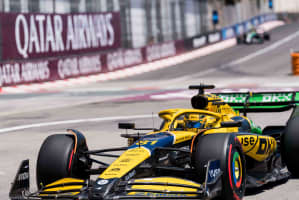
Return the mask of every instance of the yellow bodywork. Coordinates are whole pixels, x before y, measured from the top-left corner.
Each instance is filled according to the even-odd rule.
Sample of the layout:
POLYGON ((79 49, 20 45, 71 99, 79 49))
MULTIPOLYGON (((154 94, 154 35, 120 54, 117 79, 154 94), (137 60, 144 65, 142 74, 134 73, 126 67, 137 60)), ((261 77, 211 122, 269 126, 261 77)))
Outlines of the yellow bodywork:
MULTIPOLYGON (((193 194, 188 194, 188 192, 192 193, 193 192, 198 192, 198 191, 201 187, 201 185, 191 181, 183 179, 171 177, 157 177, 153 178, 136 179, 130 182, 130 184, 132 184, 131 188, 137 190, 139 190, 137 189, 149 191, 147 192, 131 192, 127 194, 130 195, 138 195, 149 196, 147 195, 153 196, 157 196, 164 195, 168 192, 186 192, 186 194, 180 194, 180 197, 187 196, 191 197, 197 195, 193 194), (171 186, 171 184, 185 185, 184 186, 186 187, 178 186, 171 186), (159 193, 156 191, 164 191, 164 193, 159 193), (138 185, 134 185, 134 183, 138 183, 138 185), (146 183, 147 184, 142 184, 142 183, 146 183), (153 185, 150 184, 152 183, 153 185)), ((168 195, 172 196, 175 194, 169 194, 168 195)))
POLYGON ((127 173, 133 168, 134 168, 139 164, 146 159, 150 157, 150 151, 143 147, 139 148, 136 148, 127 150, 102 173, 99 177, 100 178, 104 179, 119 178, 126 174, 127 173))
MULTIPOLYGON (((240 116, 238 112, 234 111, 228 104, 213 104, 213 102, 224 102, 219 97, 211 94, 207 94, 205 95, 209 102, 205 109, 185 109, 179 108, 163 110, 159 112, 159 117, 162 118, 163 122, 159 131, 148 133, 148 135, 164 132, 174 135, 174 139, 173 144, 179 144, 179 143, 191 141, 193 137, 200 133, 204 135, 218 133, 236 133, 238 136, 239 129, 238 127, 221 127, 221 122, 225 122, 232 121, 231 118, 236 116, 240 116), (191 128, 187 126, 188 121, 194 121, 199 120, 203 126, 199 128, 191 128)), ((99 177, 103 179, 121 178, 138 165, 151 156, 151 152, 144 147, 144 145, 153 145, 158 141, 143 139, 134 144, 142 146, 139 148, 130 149, 125 152, 108 167, 99 177)), ((249 133, 247 136, 240 135, 238 137, 243 147, 244 153, 249 156, 258 161, 263 161, 276 150, 276 141, 272 137, 253 134, 249 133), (254 144, 246 144, 247 138, 248 137, 255 141, 254 144)), ((250 123, 249 119, 243 116, 241 117, 250 123)))
MULTIPOLYGON (((275 152, 277 147, 275 139, 269 136, 256 134, 249 132, 239 132, 239 127, 221 127, 221 123, 232 121, 232 117, 242 117, 241 119, 247 121, 251 127, 252 123, 246 116, 240 116, 239 112, 234 111, 229 105, 224 103, 219 97, 211 94, 204 95, 208 100, 207 106, 202 109, 185 109, 179 108, 163 110, 159 112, 159 116, 163 121, 159 131, 147 133, 145 137, 129 145, 130 147, 107 168, 103 173, 99 175, 98 179, 106 179, 123 178, 130 181, 130 186, 133 191, 128 192, 128 195, 158 197, 178 197, 178 199, 185 197, 190 197, 195 196, 198 191, 203 188, 201 185, 188 180, 171 177, 163 177, 136 179, 130 180, 136 173, 137 172, 133 169, 149 158, 156 147, 159 147, 158 143, 162 141, 154 138, 160 134, 161 138, 167 142, 163 147, 167 147, 185 142, 191 147, 194 141, 193 139, 200 134, 205 135, 217 133, 236 133, 238 139, 242 145, 242 149, 244 154, 258 161, 263 161, 275 152), (199 126, 188 126, 192 123, 199 126), (169 142, 171 137, 171 145, 169 142)), ((73 183, 83 183, 84 180, 69 178, 64 178, 46 186, 43 192, 59 192, 69 190, 75 190, 67 193, 67 195, 77 195, 84 186, 75 184, 62 186, 62 184, 73 183)), ((56 194, 44 194, 40 193, 41 197, 52 196, 56 194)), ((242 173, 236 170, 236 178, 242 173)), ((239 163, 235 163, 240 169, 239 163)))
MULTIPOLYGON (((80 179, 70 178, 62 178, 64 179, 60 179, 52 183, 45 186, 45 188, 49 188, 48 189, 44 189, 43 192, 61 192, 66 191, 66 193, 62 193, 65 195, 69 195, 74 196, 80 193, 80 191, 83 187, 83 185, 76 185, 76 183, 82 184, 86 181, 80 179), (68 190, 72 190, 74 192, 67 192, 67 189, 68 190), (66 185, 69 184, 72 183, 75 185, 66 185), (78 191, 75 191, 76 190, 78 191)), ((43 197, 50 196, 54 196, 57 194, 45 194, 41 193, 39 196, 43 197)))
POLYGON ((267 136, 253 134, 249 134, 247 135, 239 135, 237 136, 240 141, 242 145, 244 154, 249 156, 258 161, 262 161, 264 160, 274 153, 277 147, 277 144, 275 139, 271 137, 267 136))

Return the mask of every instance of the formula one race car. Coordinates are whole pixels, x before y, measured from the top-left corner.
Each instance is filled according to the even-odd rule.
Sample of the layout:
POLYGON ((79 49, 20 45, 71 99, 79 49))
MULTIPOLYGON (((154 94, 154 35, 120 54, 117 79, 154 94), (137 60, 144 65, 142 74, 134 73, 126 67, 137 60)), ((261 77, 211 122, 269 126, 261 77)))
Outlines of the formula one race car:
POLYGON ((215 197, 221 197, 221 199, 242 199, 246 188, 258 187, 270 182, 287 179, 291 174, 295 177, 299 177, 299 161, 297 155, 299 151, 299 92, 239 93, 204 94, 204 90, 214 88, 214 86, 204 85, 188 87, 192 89, 198 89, 199 93, 190 100, 194 109, 170 109, 159 112, 159 116, 163 121, 159 130, 148 128, 137 128, 131 123, 120 123, 118 128, 135 130, 137 133, 128 133, 121 135, 128 139, 128 146, 124 147, 98 150, 88 150, 84 136, 77 130, 68 130, 69 134, 60 134, 52 135, 45 139, 39 151, 36 173, 38 186, 38 192, 29 193, 29 160, 23 161, 10 191, 10 199, 46 200, 51 199, 80 200, 153 199, 211 199, 215 197), (285 126, 267 126, 263 130, 254 124, 245 114, 252 112, 282 112, 290 109, 294 110, 285 126), (94 156, 105 157, 116 157, 112 164, 108 164, 102 159, 95 159, 94 156), (90 176, 95 174, 99 175, 95 181, 90 176), (139 133, 148 129, 149 133, 139 133), (123 151, 120 156, 114 153, 123 151))
POLYGON ((238 36, 237 39, 237 43, 240 44, 261 44, 265 42, 263 41, 270 41, 271 38, 269 33, 264 31, 263 29, 259 28, 257 29, 253 28, 248 32, 238 36))

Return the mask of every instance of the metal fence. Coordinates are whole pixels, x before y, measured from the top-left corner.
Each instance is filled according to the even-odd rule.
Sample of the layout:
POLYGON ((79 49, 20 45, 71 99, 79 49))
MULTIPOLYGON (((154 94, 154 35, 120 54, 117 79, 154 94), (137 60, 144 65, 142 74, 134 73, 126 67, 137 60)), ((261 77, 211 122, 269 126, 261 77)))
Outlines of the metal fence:
POLYGON ((266 13, 270 11, 267 6, 269 0, 1 0, 0 9, 3 12, 47 13, 83 13, 96 12, 119 11, 121 16, 122 44, 123 49, 131 47, 138 48, 150 44, 174 40, 178 40, 195 36, 205 32, 211 31, 215 28, 220 28, 234 24, 262 13, 266 13), (213 26, 211 18, 214 10, 218 11, 220 20, 217 26, 213 26))

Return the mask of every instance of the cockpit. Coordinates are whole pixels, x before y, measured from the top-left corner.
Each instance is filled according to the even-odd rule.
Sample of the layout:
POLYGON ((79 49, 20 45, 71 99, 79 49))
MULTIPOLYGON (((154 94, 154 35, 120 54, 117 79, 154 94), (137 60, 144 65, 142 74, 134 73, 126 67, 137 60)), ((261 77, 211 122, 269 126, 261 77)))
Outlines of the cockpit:
POLYGON ((188 131, 197 132, 201 129, 203 129, 213 127, 217 124, 219 117, 214 115, 211 113, 207 111, 203 112, 195 112, 190 110, 190 112, 187 111, 178 113, 170 113, 168 112, 160 113, 160 117, 164 118, 164 120, 161 126, 161 129, 172 131, 188 131))

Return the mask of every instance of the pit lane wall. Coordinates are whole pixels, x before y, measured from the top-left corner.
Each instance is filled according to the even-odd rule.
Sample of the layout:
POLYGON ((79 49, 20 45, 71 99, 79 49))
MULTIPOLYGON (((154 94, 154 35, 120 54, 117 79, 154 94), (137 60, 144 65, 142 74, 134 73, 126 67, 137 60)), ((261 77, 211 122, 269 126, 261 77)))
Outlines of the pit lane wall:
POLYGON ((235 37, 240 34, 247 31, 251 28, 272 20, 277 20, 277 14, 267 14, 258 16, 238 24, 224 28, 220 30, 177 41, 171 41, 159 44, 150 45, 140 48, 124 49, 120 48, 120 24, 119 14, 112 12, 97 14, 49 14, 45 15, 41 14, 0 14, 2 24, 6 23, 7 30, 1 29, 3 49, 1 56, 3 61, 0 65, 0 86, 2 87, 23 84, 38 83, 65 79, 96 74, 112 72, 122 69, 157 60, 178 55, 188 51, 202 47, 235 37), (90 53, 94 51, 110 50, 103 53, 90 53), (44 39, 38 34, 45 35, 44 39), (79 54, 74 56, 71 54, 79 54))

